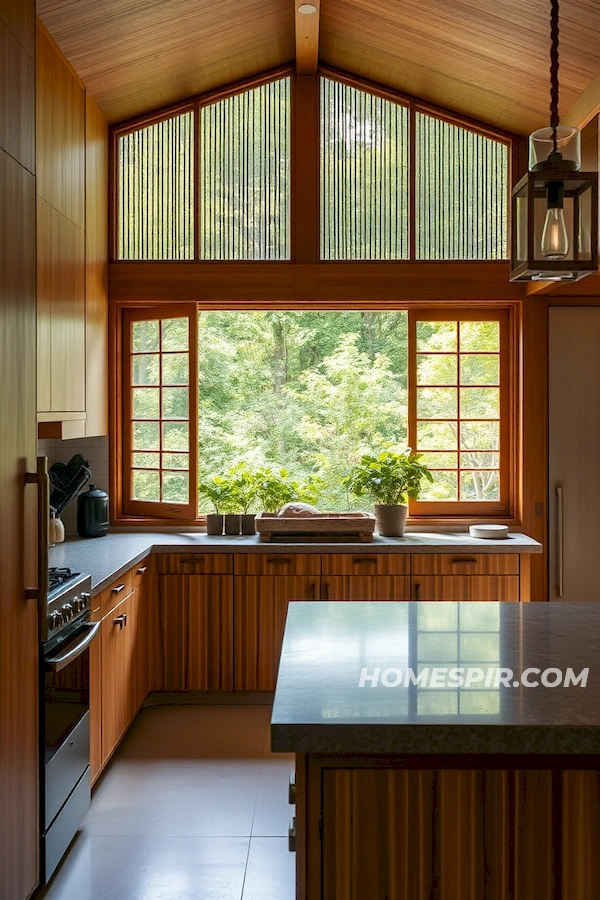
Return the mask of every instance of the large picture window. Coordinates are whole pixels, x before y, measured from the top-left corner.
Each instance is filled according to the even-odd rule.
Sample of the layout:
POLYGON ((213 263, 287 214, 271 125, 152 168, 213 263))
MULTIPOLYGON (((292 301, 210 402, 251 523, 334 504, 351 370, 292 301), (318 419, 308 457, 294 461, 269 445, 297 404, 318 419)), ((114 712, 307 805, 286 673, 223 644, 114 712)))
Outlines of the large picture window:
POLYGON ((124 317, 123 362, 124 514, 194 520, 212 510, 206 501, 197 502, 197 485, 242 463, 249 470, 287 470, 290 480, 313 486, 317 504, 324 512, 369 507, 347 494, 342 481, 362 455, 390 448, 400 452, 408 445, 422 454, 435 479, 408 511, 414 516, 509 516, 511 511, 511 434, 510 317, 509 310, 411 309, 388 311, 199 311, 193 303, 127 311, 124 317))

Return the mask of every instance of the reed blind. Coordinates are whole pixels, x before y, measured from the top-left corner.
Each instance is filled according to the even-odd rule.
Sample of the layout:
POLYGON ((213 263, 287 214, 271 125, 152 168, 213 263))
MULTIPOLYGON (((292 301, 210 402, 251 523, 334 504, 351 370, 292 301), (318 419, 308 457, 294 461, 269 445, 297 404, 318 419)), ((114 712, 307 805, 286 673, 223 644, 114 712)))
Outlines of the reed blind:
POLYGON ((290 258, 290 78, 286 77, 202 108, 201 114, 200 181, 200 257, 212 260, 285 260, 290 258))
POLYGON ((417 111, 416 119, 416 259, 439 260, 463 259, 480 260, 506 259, 507 253, 508 147, 502 143, 417 111))
POLYGON ((194 255, 193 217, 194 213, 193 160, 194 156, 193 111, 188 112, 118 137, 118 234, 117 257, 124 260, 181 260, 192 259, 194 255))
POLYGON ((407 259, 409 254, 409 112, 407 108, 327 78, 321 78, 321 258, 325 260, 360 259, 407 259))

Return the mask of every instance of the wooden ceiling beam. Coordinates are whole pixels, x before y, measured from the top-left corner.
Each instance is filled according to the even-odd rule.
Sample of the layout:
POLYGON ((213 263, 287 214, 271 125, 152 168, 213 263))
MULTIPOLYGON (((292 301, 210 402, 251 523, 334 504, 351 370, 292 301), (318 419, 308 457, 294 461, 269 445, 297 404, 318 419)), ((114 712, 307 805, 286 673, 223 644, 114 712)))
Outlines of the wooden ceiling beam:
POLYGON ((561 117, 561 124, 564 125, 574 126, 583 129, 600 111, 600 75, 595 78, 577 99, 563 117, 561 117))
POLYGON ((296 70, 298 75, 313 75, 317 74, 319 48, 320 0, 294 0, 295 6, 295 33, 296 55, 296 70))

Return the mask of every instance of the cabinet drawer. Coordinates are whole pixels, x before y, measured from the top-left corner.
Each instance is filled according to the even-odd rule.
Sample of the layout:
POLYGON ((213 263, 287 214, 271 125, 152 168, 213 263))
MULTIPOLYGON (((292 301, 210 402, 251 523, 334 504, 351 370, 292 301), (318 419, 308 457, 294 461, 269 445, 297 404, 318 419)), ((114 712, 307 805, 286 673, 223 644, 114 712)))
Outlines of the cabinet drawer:
POLYGON ((321 570, 321 558, 319 554, 257 553, 250 554, 239 554, 235 556, 235 575, 279 575, 283 576, 302 575, 319 575, 321 570))
POLYGON ((151 570, 151 557, 149 556, 134 566, 131 571, 131 577, 132 589, 134 590, 143 588, 147 580, 151 570))
POLYGON ((416 601, 494 601, 519 602, 519 576, 429 576, 412 577, 412 599, 416 601))
POLYGON ((231 574, 233 570, 233 555, 225 553, 193 553, 188 552, 176 554, 156 554, 156 573, 161 574, 231 574))
POLYGON ((132 592, 132 570, 129 570, 113 582, 110 586, 103 590, 100 596, 100 615, 101 619, 132 592))
POLYGON ((464 554, 412 554, 412 575, 519 575, 519 554, 464 554))
POLYGON ((381 575, 404 575, 410 573, 410 554, 380 554, 358 553, 356 554, 331 554, 323 555, 321 559, 322 569, 322 574, 335 576, 350 575, 358 576, 381 575))

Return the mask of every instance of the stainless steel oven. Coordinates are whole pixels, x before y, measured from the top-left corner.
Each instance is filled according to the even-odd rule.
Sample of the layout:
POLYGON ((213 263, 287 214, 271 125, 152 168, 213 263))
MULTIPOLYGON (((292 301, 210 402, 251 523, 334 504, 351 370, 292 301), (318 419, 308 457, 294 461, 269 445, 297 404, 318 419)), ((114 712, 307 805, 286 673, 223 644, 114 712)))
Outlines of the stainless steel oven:
POLYGON ((42 754, 41 826, 42 880, 46 884, 71 843, 91 803, 90 769, 89 692, 89 648, 101 625, 89 622, 91 578, 64 570, 51 570, 47 607, 44 619, 40 659, 41 726, 42 754))

